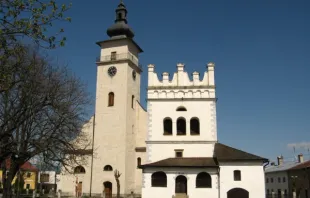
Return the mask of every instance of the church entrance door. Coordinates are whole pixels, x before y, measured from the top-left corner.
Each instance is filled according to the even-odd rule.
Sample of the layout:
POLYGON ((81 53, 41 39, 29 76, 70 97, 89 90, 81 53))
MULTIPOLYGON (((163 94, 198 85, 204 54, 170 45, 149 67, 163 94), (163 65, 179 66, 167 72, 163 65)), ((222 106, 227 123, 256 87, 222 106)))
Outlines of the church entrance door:
POLYGON ((181 198, 186 197, 187 193, 187 178, 185 176, 181 175, 179 175, 176 179, 175 188, 175 192, 176 198, 181 198))
POLYGON ((249 198, 249 192, 247 190, 240 188, 236 188, 229 190, 227 193, 227 198, 249 198))
POLYGON ((104 187, 104 192, 105 198, 112 198, 112 183, 107 181, 108 182, 105 182, 103 183, 104 187))

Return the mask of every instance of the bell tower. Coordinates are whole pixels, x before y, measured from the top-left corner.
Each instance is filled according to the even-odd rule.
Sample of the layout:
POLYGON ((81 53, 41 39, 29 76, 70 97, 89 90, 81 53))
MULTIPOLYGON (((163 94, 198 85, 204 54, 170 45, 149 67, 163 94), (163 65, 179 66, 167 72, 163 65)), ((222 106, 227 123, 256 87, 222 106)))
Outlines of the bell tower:
POLYGON ((114 176, 114 170, 118 170, 121 174, 120 181, 120 190, 122 195, 131 193, 135 188, 135 173, 136 169, 135 146, 136 111, 137 111, 136 105, 140 100, 140 81, 142 68, 139 62, 139 54, 143 51, 133 39, 134 33, 128 24, 127 17, 127 8, 121 0, 115 11, 115 20, 113 25, 107 29, 108 39, 97 43, 100 47, 100 56, 96 59, 97 69, 96 101, 95 114, 94 149, 93 170, 93 177, 92 181, 93 191, 94 194, 110 191, 115 195, 117 188, 114 176), (109 169, 104 168, 109 165, 109 169))

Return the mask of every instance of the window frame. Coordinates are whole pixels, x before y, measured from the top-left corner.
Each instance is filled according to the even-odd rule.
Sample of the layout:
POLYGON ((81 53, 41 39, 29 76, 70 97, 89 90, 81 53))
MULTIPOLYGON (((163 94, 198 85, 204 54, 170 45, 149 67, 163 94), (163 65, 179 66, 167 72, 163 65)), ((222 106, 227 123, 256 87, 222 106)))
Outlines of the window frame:
POLYGON ((161 171, 156 171, 158 172, 154 172, 151 176, 151 187, 167 187, 167 176, 165 172, 161 171), (162 176, 160 177, 158 177, 158 175, 162 176), (158 178, 156 178, 156 174, 157 176, 158 178))
POLYGON ((233 173, 234 177, 234 181, 241 181, 242 180, 241 171, 239 170, 234 170, 233 173))
POLYGON ((163 135, 173 135, 173 122, 171 118, 169 117, 167 117, 163 119, 163 135), (170 133, 168 129, 166 132, 166 128, 172 129, 170 131, 170 133), (170 122, 168 123, 165 122, 170 122), (168 125, 170 126, 167 126, 168 125))
POLYGON ((109 92, 108 97, 108 107, 113 107, 115 102, 114 103, 115 99, 115 95, 114 92, 109 92))
POLYGON ((201 172, 197 174, 196 179, 196 183, 195 181, 196 187, 197 188, 212 188, 212 178, 210 174, 206 172, 201 172), (205 177, 203 178, 199 178, 199 176, 201 177, 205 177), (205 181, 201 181, 204 179, 205 179, 205 181), (200 183, 198 182, 199 180, 200 182, 200 183))
POLYGON ((177 119, 176 126, 177 136, 186 136, 187 132, 187 126, 186 119, 184 117, 180 117, 177 119), (184 131, 179 130, 179 128, 183 128, 184 128, 184 131), (184 123, 184 126, 181 126, 179 127, 179 125, 183 125, 184 123), (181 124, 180 122, 185 122, 181 124))

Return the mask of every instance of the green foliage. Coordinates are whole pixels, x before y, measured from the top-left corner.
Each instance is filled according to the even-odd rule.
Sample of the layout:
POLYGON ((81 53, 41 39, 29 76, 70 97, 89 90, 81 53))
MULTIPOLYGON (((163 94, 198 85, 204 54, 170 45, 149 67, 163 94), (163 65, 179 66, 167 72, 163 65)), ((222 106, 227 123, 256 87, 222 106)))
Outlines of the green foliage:
POLYGON ((43 47, 52 49, 58 46, 63 46, 66 39, 60 35, 64 32, 64 28, 59 28, 59 30, 52 33, 49 31, 53 25, 55 21, 64 21, 71 22, 71 18, 64 16, 65 12, 71 7, 71 3, 68 5, 64 4, 58 5, 55 0, 0 0, 0 15, 2 16, 0 22, 0 45, 1 49, 9 49, 10 46, 15 44, 19 40, 26 36, 31 39, 38 44, 43 47))

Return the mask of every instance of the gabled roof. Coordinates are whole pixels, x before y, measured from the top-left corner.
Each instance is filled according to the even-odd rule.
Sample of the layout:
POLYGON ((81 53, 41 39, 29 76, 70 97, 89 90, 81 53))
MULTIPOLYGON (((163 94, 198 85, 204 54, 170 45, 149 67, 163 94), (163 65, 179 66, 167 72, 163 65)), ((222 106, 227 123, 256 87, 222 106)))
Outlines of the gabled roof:
MULTIPOLYGON (((28 171, 38 171, 38 169, 33 165, 29 162, 25 162, 20 168, 21 170, 28 171)), ((11 161, 7 159, 6 162, 6 168, 9 169, 11 165, 11 161)))
POLYGON ((139 166, 142 168, 147 167, 216 167, 218 166, 216 161, 214 158, 202 157, 198 157, 196 158, 170 158, 158 161, 153 163, 143 165, 139 166))
POLYGON ((214 157, 216 157, 219 162, 224 161, 250 161, 254 160, 265 161, 269 161, 265 158, 263 158, 259 156, 248 153, 232 147, 220 143, 216 143, 215 145, 214 152, 214 157))

